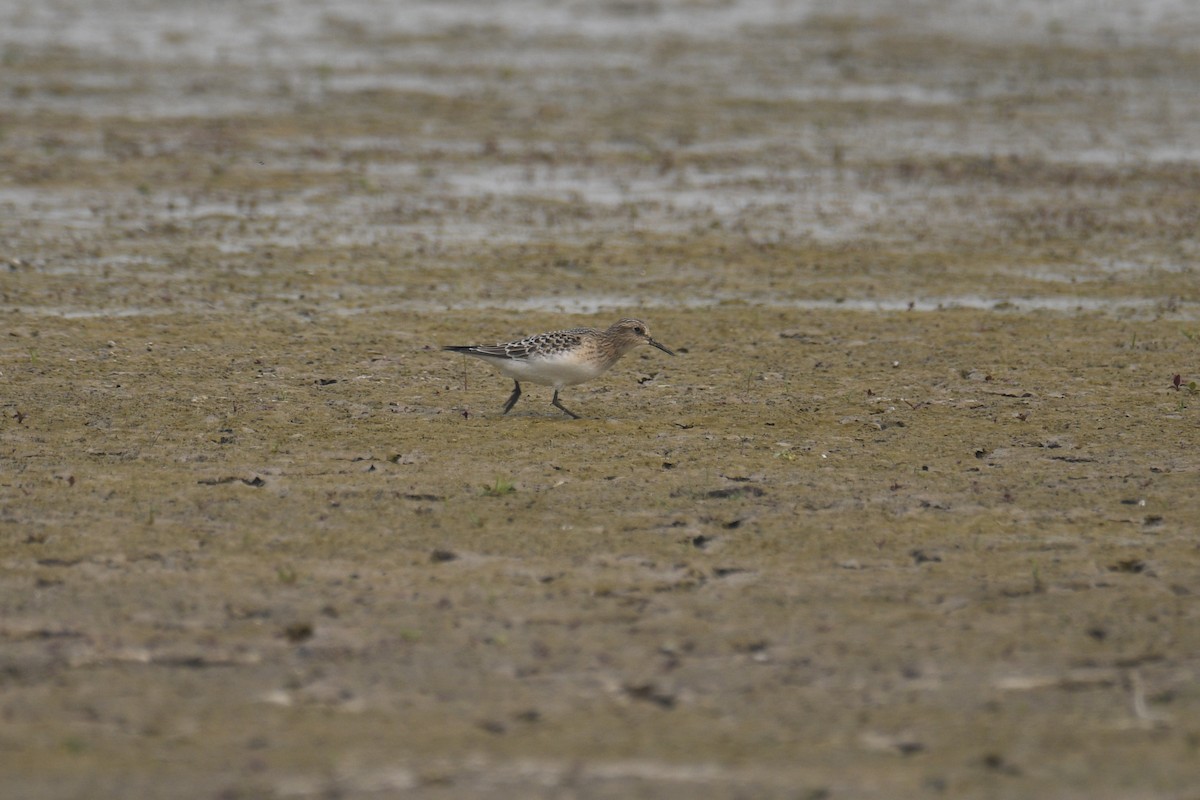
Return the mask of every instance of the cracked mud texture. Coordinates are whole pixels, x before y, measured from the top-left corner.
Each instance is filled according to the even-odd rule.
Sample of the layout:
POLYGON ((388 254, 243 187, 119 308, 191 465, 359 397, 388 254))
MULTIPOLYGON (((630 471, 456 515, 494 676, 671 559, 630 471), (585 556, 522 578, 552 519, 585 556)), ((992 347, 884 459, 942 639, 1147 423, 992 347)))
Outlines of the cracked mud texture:
POLYGON ((803 4, 695 2, 452 4, 250 3, 188 15, 169 2, 109 3, 88 10, 23 5, 0 13, 0 782, 6 797, 279 797, 1181 797, 1200 784, 1200 394, 1200 301, 1196 265, 1200 216, 1200 14, 1173 3, 1053 4, 869 2, 842 16, 803 4), (639 315, 677 358, 644 347, 562 400, 584 419, 568 420, 535 385, 502 417, 511 383, 478 362, 438 351, 439 345, 492 340, 639 315))

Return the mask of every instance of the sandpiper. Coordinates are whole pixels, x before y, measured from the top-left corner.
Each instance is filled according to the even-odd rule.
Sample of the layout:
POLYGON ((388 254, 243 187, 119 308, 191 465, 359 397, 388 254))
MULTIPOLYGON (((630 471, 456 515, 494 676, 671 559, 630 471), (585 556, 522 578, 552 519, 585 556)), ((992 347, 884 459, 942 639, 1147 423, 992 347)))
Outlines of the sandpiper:
POLYGON ((619 321, 604 330, 584 327, 538 334, 520 340, 492 345, 446 346, 443 350, 463 353, 480 358, 514 380, 514 389, 502 411, 507 415, 522 394, 520 380, 554 387, 553 405, 576 420, 580 417, 560 404, 558 393, 563 387, 577 385, 598 377, 610 368, 626 353, 639 345, 649 344, 674 357, 674 352, 652 338, 647 325, 640 320, 627 318, 619 321))

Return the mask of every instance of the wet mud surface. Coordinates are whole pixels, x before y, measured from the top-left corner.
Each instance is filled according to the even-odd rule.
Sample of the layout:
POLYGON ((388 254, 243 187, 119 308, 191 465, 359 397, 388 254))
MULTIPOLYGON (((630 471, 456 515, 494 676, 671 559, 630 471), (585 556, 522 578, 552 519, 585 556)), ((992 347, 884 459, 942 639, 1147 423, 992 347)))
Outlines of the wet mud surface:
POLYGON ((149 1, 76 13, 52 4, 3 11, 0 50, 0 775, 11 796, 268 797, 1183 797, 1200 782, 1200 454, 1200 304, 1196 268, 1200 197, 1199 16, 1169 2, 1054 17, 1039 4, 865 3, 852 15, 771 3, 514 3, 497 12, 465 4, 247 4, 196 14, 149 1), (510 380, 438 346, 498 340, 638 315, 678 357, 643 347, 596 381, 563 391, 571 421, 534 385, 505 417, 510 380))

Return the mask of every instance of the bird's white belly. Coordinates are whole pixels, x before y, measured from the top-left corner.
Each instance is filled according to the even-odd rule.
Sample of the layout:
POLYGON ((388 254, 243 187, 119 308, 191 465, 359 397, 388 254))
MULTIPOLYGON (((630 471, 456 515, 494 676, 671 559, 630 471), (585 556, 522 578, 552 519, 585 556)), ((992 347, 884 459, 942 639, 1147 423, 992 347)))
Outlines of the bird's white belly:
POLYGON ((560 388, 579 384, 591 380, 606 371, 606 365, 600 362, 578 360, 565 355, 556 355, 525 360, 519 359, 487 359, 504 374, 517 381, 525 381, 560 388))

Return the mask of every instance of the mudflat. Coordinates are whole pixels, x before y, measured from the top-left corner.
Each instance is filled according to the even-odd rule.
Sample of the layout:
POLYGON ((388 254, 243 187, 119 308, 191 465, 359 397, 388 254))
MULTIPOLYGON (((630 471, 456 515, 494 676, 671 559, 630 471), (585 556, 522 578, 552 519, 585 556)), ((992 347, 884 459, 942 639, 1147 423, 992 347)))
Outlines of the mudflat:
POLYGON ((1180 798, 1200 784, 1200 382, 1198 11, 1142 2, 1069 17, 1018 4, 864 2, 852 16, 775 3, 512 3, 498 9, 367 1, 336 5, 247 3, 190 17, 168 2, 0 11, 0 785, 7 797, 981 797, 1180 798), (438 350, 579 325, 605 326, 625 315, 643 318, 676 358, 642 347, 598 380, 562 391, 572 421, 535 385, 503 416, 511 382, 476 361, 438 350))

